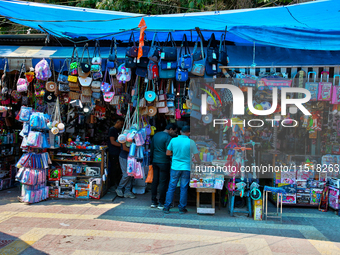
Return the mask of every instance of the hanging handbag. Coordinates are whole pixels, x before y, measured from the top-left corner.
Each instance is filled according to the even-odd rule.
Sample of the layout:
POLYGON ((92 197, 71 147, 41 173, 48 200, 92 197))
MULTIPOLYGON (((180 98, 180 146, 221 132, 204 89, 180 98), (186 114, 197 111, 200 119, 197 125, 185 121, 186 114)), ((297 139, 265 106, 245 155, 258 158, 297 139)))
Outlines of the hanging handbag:
MULTIPOLYGON (((150 52, 150 47, 151 46, 145 45, 145 43, 149 42, 148 41, 145 34, 144 32, 145 38, 143 47, 142 45, 142 57, 140 58, 145 58, 149 60, 148 58, 149 50, 150 52)), ((138 53, 137 54, 138 56, 138 53)))
POLYGON ((147 75, 148 73, 146 68, 137 67, 136 70, 136 75, 144 78, 148 76, 147 75))
POLYGON ((209 64, 216 64, 218 63, 219 55, 219 50, 216 44, 215 36, 213 32, 209 40, 207 48, 207 60, 209 64))
POLYGON ((159 69, 158 67, 159 73, 159 78, 164 79, 170 79, 175 78, 176 74, 176 65, 177 65, 175 61, 173 62, 173 66, 171 66, 175 68, 173 69, 163 69, 161 68, 163 60, 162 59, 159 63, 159 69))
POLYGON ((177 67, 176 74, 176 81, 183 82, 187 81, 189 77, 189 73, 187 69, 182 69, 179 67, 177 67))
POLYGON ((214 76, 212 77, 216 78, 215 76, 217 75, 218 71, 218 64, 210 64, 207 58, 206 60, 205 69, 207 77, 208 76, 214 76))
POLYGON ((85 78, 88 77, 91 71, 90 57, 89 55, 88 44, 86 43, 83 49, 82 56, 80 62, 80 64, 78 68, 78 73, 79 77, 85 78), (86 50, 87 52, 87 62, 84 62, 84 54, 86 50))
POLYGON ((160 60, 160 54, 161 48, 159 43, 158 40, 156 42, 157 33, 158 32, 154 33, 153 39, 151 45, 148 55, 149 60, 154 61, 152 62, 158 63, 160 60))
POLYGON ((107 67, 106 69, 103 81, 102 82, 100 88, 103 93, 107 93, 110 92, 111 89, 113 85, 112 86, 111 80, 110 78, 110 83, 108 83, 106 82, 107 78, 107 67))
POLYGON ((99 40, 96 40, 95 46, 94 53, 92 60, 92 65, 100 65, 102 64, 102 60, 100 50, 99 40), (98 57, 97 55, 98 53, 98 57))
MULTIPOLYGON (((153 90, 149 90, 144 93, 144 96, 145 100, 149 101, 147 102, 152 102, 154 101, 156 97, 155 88, 154 81, 152 81, 153 85, 153 90)), ((150 81, 148 84, 149 87, 150 83, 150 81)))
POLYGON ((45 89, 49 92, 56 92, 57 90, 57 86, 55 81, 55 77, 54 64, 52 58, 50 61, 50 65, 51 73, 53 77, 53 81, 47 81, 45 87, 45 89))
POLYGON ((26 76, 23 77, 25 78, 20 78, 26 71, 25 65, 24 62, 21 66, 21 67, 18 80, 17 83, 17 91, 20 92, 26 92, 28 89, 28 84, 29 84, 26 78, 26 76))
POLYGON ((192 62, 198 61, 204 59, 204 52, 203 45, 203 41, 201 37, 201 36, 198 35, 196 41, 192 55, 192 62), (200 50, 198 49, 197 48, 199 40, 200 38, 200 50))
POLYGON ((137 64, 137 58, 133 57, 125 56, 125 67, 128 68, 136 68, 137 64))
POLYGON ((110 47, 110 51, 108 59, 111 62, 115 62, 117 57, 117 49, 116 40, 113 36, 112 38, 110 47), (113 47, 115 51, 113 53, 113 47))
POLYGON ((70 90, 69 84, 61 83, 59 83, 58 88, 59 91, 62 92, 69 92, 70 90))
POLYGON ((171 32, 169 32, 168 35, 167 39, 163 45, 162 49, 161 47, 161 52, 160 57, 161 55, 161 60, 170 61, 177 61, 177 48, 172 36, 171 32), (167 46, 168 42, 169 43, 169 39, 171 43, 171 46, 167 46))
POLYGON ((160 87, 159 91, 158 89, 159 94, 158 97, 158 101, 163 101, 167 100, 167 95, 168 94, 164 93, 163 88, 163 80, 161 80, 160 87))
POLYGON ((132 31, 129 39, 129 47, 127 47, 126 52, 126 54, 125 54, 127 57, 136 58, 138 54, 138 48, 136 46, 134 34, 132 31), (133 44, 132 46, 130 45, 133 44))
POLYGON ((67 65, 67 59, 65 59, 62 66, 61 65, 61 69, 60 69, 57 81, 60 83, 62 83, 67 84, 68 82, 68 76, 63 74, 63 72, 65 64, 67 65))
POLYGON ((219 49, 218 62, 219 63, 224 66, 227 66, 229 62, 229 60, 227 52, 225 40, 226 34, 222 34, 221 36, 219 49))
POLYGON ((178 67, 181 69, 188 70, 190 71, 192 67, 192 61, 190 51, 188 45, 186 34, 184 34, 183 37, 179 54, 178 67), (183 46, 185 51, 183 55, 182 56, 182 52, 183 46))
POLYGON ((204 76, 205 74, 205 56, 203 46, 203 38, 202 38, 199 36, 198 36, 196 41, 194 50, 192 58, 193 62, 191 71, 189 72, 192 74, 196 76, 204 76), (197 46, 199 37, 201 40, 200 39, 201 50, 199 51, 197 51, 197 46))
POLYGON ((69 67, 69 74, 74 76, 77 75, 78 75, 78 68, 79 62, 77 48, 75 44, 73 50, 71 60, 69 67))
POLYGON ((159 75, 159 71, 158 64, 152 61, 149 61, 148 68, 147 66, 148 74, 148 78, 149 80, 158 79, 159 75))
POLYGON ((150 60, 146 57, 141 57, 141 58, 137 60, 136 66, 141 68, 145 68, 146 69, 148 65, 149 61, 150 60))

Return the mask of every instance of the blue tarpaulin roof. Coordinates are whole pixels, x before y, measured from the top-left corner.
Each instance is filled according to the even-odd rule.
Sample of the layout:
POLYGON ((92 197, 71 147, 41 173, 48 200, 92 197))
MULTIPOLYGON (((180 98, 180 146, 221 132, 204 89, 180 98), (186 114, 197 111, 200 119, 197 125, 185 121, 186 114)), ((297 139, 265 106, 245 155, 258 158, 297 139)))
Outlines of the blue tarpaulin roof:
POLYGON ((151 38, 154 31, 159 31, 159 40, 165 40, 167 31, 172 31, 176 40, 181 40, 183 33, 187 34, 189 39, 195 40, 197 35, 194 27, 199 27, 207 40, 211 32, 215 32, 218 39, 227 25, 229 33, 226 39, 238 43, 255 42, 260 44, 299 49, 320 50, 340 50, 340 0, 323 0, 294 5, 277 7, 211 12, 190 13, 166 15, 146 15, 63 6, 11 0, 0 0, 0 14, 17 23, 41 30, 40 26, 56 36, 73 38, 82 36, 92 39, 100 37, 111 37, 114 33, 117 39, 127 41, 131 30, 136 30, 136 36, 139 32, 138 25, 143 16, 147 26, 147 37, 151 38))

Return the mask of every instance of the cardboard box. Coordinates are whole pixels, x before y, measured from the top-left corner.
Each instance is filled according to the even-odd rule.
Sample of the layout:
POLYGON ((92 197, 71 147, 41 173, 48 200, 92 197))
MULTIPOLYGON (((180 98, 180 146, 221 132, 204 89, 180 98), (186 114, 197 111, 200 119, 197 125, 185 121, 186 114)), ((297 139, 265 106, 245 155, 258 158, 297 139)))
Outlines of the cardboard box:
POLYGON ((73 198, 75 197, 75 193, 74 186, 72 185, 63 185, 59 186, 59 193, 58 197, 61 198, 73 198))
POLYGON ((95 179, 90 179, 90 185, 89 196, 92 198, 96 199, 100 199, 100 197, 102 189, 102 179, 100 178, 93 178, 95 179))
POLYGON ((75 186, 75 194, 76 198, 85 199, 89 199, 89 192, 90 188, 89 184, 77 183, 75 186))
POLYGON ((56 186, 52 187, 51 185, 49 188, 49 198, 58 198, 59 194, 59 188, 56 186))
POLYGON ((296 194, 283 194, 282 203, 285 204, 296 204, 296 194))
POLYGON ((61 177, 61 169, 59 168, 57 169, 48 169, 48 180, 51 181, 59 181, 61 177))
POLYGON ((283 189, 288 193, 293 194, 291 193, 295 193, 297 192, 297 188, 296 184, 289 184, 283 183, 279 183, 278 186, 279 187, 283 189))

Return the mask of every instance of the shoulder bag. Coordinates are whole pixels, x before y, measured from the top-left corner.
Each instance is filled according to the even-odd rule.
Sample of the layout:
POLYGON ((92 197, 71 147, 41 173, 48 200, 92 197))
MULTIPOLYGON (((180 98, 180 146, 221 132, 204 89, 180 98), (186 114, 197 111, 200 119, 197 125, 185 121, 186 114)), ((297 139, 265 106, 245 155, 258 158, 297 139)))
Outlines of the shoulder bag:
POLYGON ((229 62, 226 46, 225 39, 226 41, 225 36, 227 35, 223 34, 221 36, 219 50, 218 63, 219 63, 224 66, 227 66, 229 62))
POLYGON ((177 48, 172 36, 171 32, 169 32, 168 35, 167 39, 164 44, 162 48, 161 49, 161 60, 170 61, 177 61, 177 48), (170 40, 171 46, 167 46, 169 42, 170 40))

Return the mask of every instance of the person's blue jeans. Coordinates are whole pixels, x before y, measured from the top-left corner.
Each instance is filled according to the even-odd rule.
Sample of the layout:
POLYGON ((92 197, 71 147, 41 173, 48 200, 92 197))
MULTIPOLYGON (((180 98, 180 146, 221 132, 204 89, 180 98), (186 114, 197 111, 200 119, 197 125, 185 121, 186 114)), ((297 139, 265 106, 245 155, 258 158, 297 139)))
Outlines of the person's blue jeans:
POLYGON ((190 180, 190 171, 180 170, 175 170, 171 169, 170 176, 170 180, 168 190, 166 194, 166 199, 165 203, 164 208, 168 210, 173 200, 174 195, 179 179, 181 179, 180 186, 180 199, 178 207, 180 210, 185 209, 185 208, 187 204, 187 193, 190 180))

